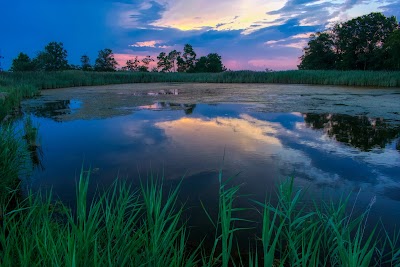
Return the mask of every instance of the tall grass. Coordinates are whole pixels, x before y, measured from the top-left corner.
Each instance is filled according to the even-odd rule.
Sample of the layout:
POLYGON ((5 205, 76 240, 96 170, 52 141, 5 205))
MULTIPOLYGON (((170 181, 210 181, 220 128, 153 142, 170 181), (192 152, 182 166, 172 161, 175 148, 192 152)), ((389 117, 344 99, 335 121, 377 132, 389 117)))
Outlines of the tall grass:
POLYGON ((30 193, 27 198, 3 216, 0 231, 0 266, 7 266, 377 266, 382 263, 398 267, 400 254, 399 234, 390 235, 378 235, 376 231, 366 234, 364 230, 369 209, 358 216, 346 213, 347 199, 337 205, 333 204, 309 207, 302 202, 303 190, 293 188, 293 178, 283 182, 277 186, 278 203, 274 206, 269 202, 262 203, 256 202, 260 208, 262 228, 254 252, 249 254, 247 262, 243 257, 243 252, 235 244, 236 232, 251 230, 239 227, 236 222, 246 220, 240 216, 242 210, 235 205, 241 186, 229 186, 229 181, 223 181, 220 173, 220 193, 218 213, 215 219, 207 211, 205 215, 213 222, 214 230, 209 232, 216 239, 211 249, 207 250, 199 243, 197 248, 188 249, 188 226, 182 215, 185 204, 178 202, 179 184, 175 189, 171 189, 166 196, 163 182, 152 177, 141 183, 140 188, 132 188, 125 182, 116 181, 106 192, 100 192, 92 199, 87 198, 90 172, 82 172, 77 185, 76 198, 76 206, 71 209, 60 202, 54 202, 50 191, 47 195, 30 193), (239 258, 233 256, 234 252, 239 253, 239 258))
POLYGON ((22 139, 22 133, 16 130, 14 126, 10 124, 5 124, 7 125, 0 126, 0 203, 4 203, 9 201, 11 199, 9 193, 16 189, 18 186, 20 181, 19 177, 26 174, 27 168, 27 163, 29 156, 26 145, 22 139))
POLYGON ((82 171, 77 187, 76 200, 76 207, 72 210, 60 203, 52 203, 51 198, 51 193, 47 195, 36 195, 30 194, 28 198, 19 204, 18 208, 4 215, 0 235, 0 266, 196 266, 195 252, 187 252, 185 245, 187 234, 186 230, 181 223, 182 206, 176 205, 177 189, 172 192, 165 201, 161 200, 162 196, 162 183, 154 182, 145 183, 140 190, 134 190, 124 183, 116 183, 108 190, 100 194, 93 200, 89 200, 87 194, 90 172, 85 176, 82 171))
POLYGON ((37 72, 3 73, 0 74, 0 86, 13 86, 19 84, 32 85, 41 89, 50 89, 64 87, 87 86, 126 83, 178 82, 213 83, 268 83, 301 84, 336 85, 351 86, 400 87, 400 72, 378 71, 316 71, 294 70, 292 71, 264 72, 244 71, 231 71, 219 73, 153 73, 131 72, 121 72, 107 73, 74 71, 52 72, 37 72))

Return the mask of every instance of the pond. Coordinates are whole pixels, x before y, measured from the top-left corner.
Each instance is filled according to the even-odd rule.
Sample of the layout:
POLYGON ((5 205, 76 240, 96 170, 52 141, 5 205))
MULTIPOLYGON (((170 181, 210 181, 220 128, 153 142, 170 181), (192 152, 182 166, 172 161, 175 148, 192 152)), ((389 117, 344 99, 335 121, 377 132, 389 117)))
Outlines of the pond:
POLYGON ((372 198, 377 197, 372 210, 371 222, 377 222, 381 217, 387 226, 393 226, 400 218, 400 89, 351 88, 322 86, 250 84, 132 84, 99 87, 72 88, 42 91, 41 97, 23 102, 23 110, 39 124, 41 150, 40 159, 30 179, 24 181, 31 189, 52 188, 54 194, 67 203, 72 203, 75 196, 75 185, 82 167, 92 169, 90 194, 94 193, 97 187, 107 187, 117 178, 131 181, 134 185, 151 174, 164 177, 166 184, 176 184, 184 177, 181 193, 181 197, 191 209, 190 220, 193 225, 206 227, 206 219, 199 206, 199 200, 216 209, 218 186, 218 170, 222 170, 225 177, 235 176, 233 184, 242 184, 241 194, 247 195, 239 204, 248 205, 247 198, 262 200, 267 196, 272 196, 279 181, 291 176, 295 177, 296 186, 306 189, 306 197, 309 201, 332 199, 336 200, 353 191, 356 210, 365 211, 372 198))

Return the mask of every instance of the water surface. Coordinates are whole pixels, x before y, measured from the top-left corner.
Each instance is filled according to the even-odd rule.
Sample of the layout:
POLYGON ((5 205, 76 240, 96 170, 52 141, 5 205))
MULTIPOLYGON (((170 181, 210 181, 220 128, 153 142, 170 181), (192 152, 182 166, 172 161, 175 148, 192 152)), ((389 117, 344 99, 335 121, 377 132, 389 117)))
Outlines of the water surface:
MULTIPOLYGON (((52 188, 54 193, 64 201, 73 203, 76 180, 83 165, 92 169, 91 193, 98 185, 108 187, 117 177, 138 183, 139 176, 147 177, 150 172, 165 177, 167 183, 175 184, 185 175, 181 198, 187 200, 189 207, 197 207, 200 199, 215 208, 218 184, 217 171, 222 168, 225 177, 236 175, 234 184, 242 184, 242 194, 249 194, 251 198, 263 200, 266 194, 272 194, 278 181, 294 175, 296 185, 308 190, 306 196, 309 201, 330 198, 337 199, 344 193, 360 191, 356 206, 359 211, 365 210, 373 197, 377 198, 373 211, 373 222, 383 217, 388 225, 394 225, 400 217, 400 89, 373 89, 284 85, 152 84, 76 88, 43 91, 42 97, 24 102, 24 110, 40 124, 41 148, 41 168, 36 168, 31 179, 25 182, 33 189, 52 188), (157 95, 159 91, 172 89, 178 89, 179 95, 157 95)), ((198 209, 194 208, 191 217, 194 224, 202 225, 198 209)))

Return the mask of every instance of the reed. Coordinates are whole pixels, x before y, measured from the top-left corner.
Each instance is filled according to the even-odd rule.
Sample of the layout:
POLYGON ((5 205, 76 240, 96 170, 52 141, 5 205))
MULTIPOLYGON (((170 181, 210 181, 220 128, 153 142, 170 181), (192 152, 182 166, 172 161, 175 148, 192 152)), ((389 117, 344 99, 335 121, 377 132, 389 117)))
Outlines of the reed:
POLYGON ((103 192, 99 191, 94 198, 89 199, 88 194, 90 172, 82 172, 77 185, 76 198, 76 206, 71 208, 60 202, 54 201, 52 194, 30 193, 27 198, 3 216, 0 231, 0 266, 189 266, 363 266, 377 266, 382 263, 398 267, 400 250, 398 231, 393 235, 378 235, 376 230, 368 234, 364 232, 370 206, 366 211, 358 216, 346 212, 348 197, 338 204, 332 203, 322 205, 306 206, 303 201, 303 190, 294 188, 293 179, 288 179, 277 186, 278 203, 273 206, 268 200, 263 203, 254 201, 260 208, 262 227, 256 246, 248 255, 248 263, 243 257, 243 252, 235 244, 236 232, 241 231, 254 231, 249 228, 241 228, 235 223, 242 221, 251 222, 240 216, 242 209, 236 206, 240 186, 229 186, 229 180, 222 180, 222 171, 219 175, 220 189, 218 214, 215 218, 206 211, 205 215, 214 223, 214 246, 208 251, 200 243, 197 248, 188 249, 188 226, 182 215, 184 204, 178 201, 180 184, 166 194, 162 179, 151 176, 141 183, 140 188, 133 188, 125 182, 117 181, 107 190, 103 192), (232 256, 238 252, 239 258, 232 256))
POLYGON ((23 134, 20 131, 16 130, 14 126, 10 124, 0 126, 0 204, 8 202, 11 200, 10 193, 18 187, 20 180, 19 178, 27 173, 28 169, 27 166, 27 162, 29 158, 29 154, 27 150, 26 144, 23 142, 22 137, 23 134))

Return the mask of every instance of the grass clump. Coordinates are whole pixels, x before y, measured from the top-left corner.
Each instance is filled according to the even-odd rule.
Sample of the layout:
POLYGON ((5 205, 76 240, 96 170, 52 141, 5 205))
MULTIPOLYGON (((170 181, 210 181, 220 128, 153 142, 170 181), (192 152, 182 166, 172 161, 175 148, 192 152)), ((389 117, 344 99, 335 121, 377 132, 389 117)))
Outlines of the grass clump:
POLYGON ((19 178, 26 170, 26 164, 29 158, 29 154, 27 150, 26 146, 22 139, 22 134, 16 130, 14 125, 9 124, 4 125, 0 126, 0 203, 8 202, 10 198, 9 193, 17 188, 20 182, 19 178))

